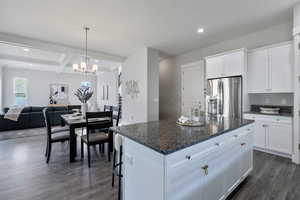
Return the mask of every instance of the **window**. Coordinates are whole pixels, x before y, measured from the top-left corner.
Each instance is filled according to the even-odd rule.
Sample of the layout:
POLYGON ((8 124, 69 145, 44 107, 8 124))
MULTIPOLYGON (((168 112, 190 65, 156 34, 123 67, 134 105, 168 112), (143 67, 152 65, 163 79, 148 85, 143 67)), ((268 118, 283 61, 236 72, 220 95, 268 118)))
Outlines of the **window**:
POLYGON ((23 106, 27 105, 27 79, 23 78, 16 78, 18 77, 14 78, 14 91, 15 101, 15 105, 19 107, 23 107, 23 106))
POLYGON ((85 88, 92 88, 92 86, 91 82, 87 81, 83 82, 82 81, 80 87, 85 88))

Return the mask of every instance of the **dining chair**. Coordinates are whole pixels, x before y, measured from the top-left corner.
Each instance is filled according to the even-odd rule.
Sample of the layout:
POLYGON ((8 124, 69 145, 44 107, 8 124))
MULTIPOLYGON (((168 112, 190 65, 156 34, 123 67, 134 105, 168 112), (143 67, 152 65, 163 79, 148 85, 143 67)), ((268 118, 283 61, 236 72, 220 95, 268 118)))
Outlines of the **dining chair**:
POLYGON ((107 143, 108 143, 108 160, 110 163, 110 151, 109 147, 112 146, 113 138, 112 139, 112 135, 109 131, 105 134, 98 130, 107 129, 112 126, 113 121, 112 116, 112 111, 106 111, 104 112, 87 112, 86 115, 86 135, 81 136, 81 156, 83 159, 84 155, 84 144, 88 145, 87 146, 88 159, 88 163, 89 169, 91 165, 90 152, 90 146, 103 145, 107 143), (102 121, 96 120, 100 118, 106 118, 108 119, 104 121, 100 120, 102 121))
POLYGON ((108 105, 104 105, 104 111, 112 111, 112 106, 108 105))
POLYGON ((46 158, 46 163, 48 164, 50 159, 52 146, 52 143, 63 142, 67 141, 70 139, 70 135, 68 127, 56 128, 52 128, 51 125, 51 119, 48 110, 48 108, 44 108, 43 111, 43 112, 47 134, 46 152, 45 155, 47 159, 46 158))
MULTIPOLYGON (((113 126, 118 126, 119 124, 121 113, 121 108, 118 106, 110 106, 113 113, 112 117, 113 119, 113 126)), ((109 128, 105 129, 103 129, 101 130, 102 134, 107 134, 109 132, 109 128)), ((102 153, 104 153, 104 145, 100 145, 100 147, 99 151, 102 153)), ((110 152, 113 152, 113 144, 114 143, 110 144, 109 148, 110 152)))

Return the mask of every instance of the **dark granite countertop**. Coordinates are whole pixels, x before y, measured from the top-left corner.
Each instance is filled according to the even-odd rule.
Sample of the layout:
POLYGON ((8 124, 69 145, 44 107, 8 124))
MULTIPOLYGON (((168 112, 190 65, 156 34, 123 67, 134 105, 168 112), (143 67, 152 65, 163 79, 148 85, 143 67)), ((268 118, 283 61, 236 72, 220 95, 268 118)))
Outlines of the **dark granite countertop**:
POLYGON ((218 119, 207 119, 205 125, 200 127, 187 127, 181 126, 176 124, 176 119, 172 120, 164 120, 152 122, 145 123, 141 123, 111 128, 111 130, 124 136, 129 138, 158 152, 166 155, 185 148, 204 141, 241 127, 250 124, 254 122, 253 120, 237 119, 220 118, 218 119))
POLYGON ((244 112, 244 114, 256 114, 261 115, 274 116, 278 116, 289 117, 293 117, 293 114, 291 113, 285 113, 271 114, 267 114, 255 111, 250 111, 248 112, 244 112))

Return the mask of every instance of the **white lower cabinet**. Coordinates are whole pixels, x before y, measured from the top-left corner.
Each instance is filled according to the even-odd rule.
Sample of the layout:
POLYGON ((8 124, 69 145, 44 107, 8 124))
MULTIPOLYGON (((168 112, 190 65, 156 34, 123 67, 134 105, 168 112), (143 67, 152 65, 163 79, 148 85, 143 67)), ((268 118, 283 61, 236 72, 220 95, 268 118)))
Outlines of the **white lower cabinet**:
POLYGON ((178 154, 184 159, 173 162, 167 162, 167 200, 218 200, 225 199, 242 180, 249 174, 252 169, 253 161, 252 153, 253 149, 253 127, 241 129, 244 131, 239 131, 221 139, 220 140, 221 142, 212 143, 212 147, 205 147, 205 151, 201 150, 193 155, 188 154, 191 159, 186 159, 182 154, 178 154))
POLYGON ((270 153, 274 152, 273 153, 289 157, 292 153, 292 119, 289 117, 265 116, 261 115, 249 114, 245 114, 243 118, 255 120, 254 131, 254 146, 259 150, 266 151, 270 153))
POLYGON ((126 138, 124 142, 124 185, 123 199, 128 200, 202 200, 224 200, 244 179, 249 174, 252 169, 253 163, 252 150, 253 152, 253 124, 251 124, 226 133, 203 142, 170 154, 166 155, 161 154, 151 149, 126 138))
POLYGON ((291 154, 292 152, 292 126, 288 124, 272 123, 268 123, 267 126, 267 145, 269 149, 288 154, 291 154))
POLYGON ((254 127, 254 146, 262 148, 266 148, 266 126, 264 121, 256 121, 254 127))

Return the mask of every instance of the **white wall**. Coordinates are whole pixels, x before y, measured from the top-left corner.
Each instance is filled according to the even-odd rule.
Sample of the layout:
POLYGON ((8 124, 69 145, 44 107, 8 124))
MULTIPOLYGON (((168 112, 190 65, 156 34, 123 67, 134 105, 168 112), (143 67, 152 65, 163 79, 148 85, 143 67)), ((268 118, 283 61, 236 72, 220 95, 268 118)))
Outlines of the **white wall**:
POLYGON ((128 57, 123 64, 122 73, 122 85, 123 83, 122 92, 123 96, 122 109, 122 123, 147 122, 147 48, 143 48, 134 54, 128 57), (134 80, 138 82, 139 86, 139 90, 140 92, 137 98, 132 98, 126 94, 125 82, 130 80, 134 80))
POLYGON ((159 85, 158 81, 159 76, 158 65, 158 53, 156 50, 147 48, 141 49, 134 54, 128 57, 123 64, 122 71, 122 82, 123 86, 122 91, 123 95, 122 112, 122 123, 131 123, 146 122, 150 120, 154 120, 158 119, 158 102, 155 102, 155 99, 158 99, 159 92, 158 85, 159 85), (131 98, 126 92, 125 82, 132 80, 139 82, 138 83, 140 93, 138 94, 137 98, 131 98), (150 108, 152 110, 149 112, 150 108))
MULTIPOLYGON (((69 98, 70 104, 80 104, 80 103, 74 93, 79 86, 82 81, 91 81, 93 86, 96 87, 96 76, 89 76, 88 75, 86 79, 85 76, 76 74, 71 74, 51 72, 15 68, 3 67, 3 103, 5 108, 14 104, 13 83, 14 77, 20 77, 28 79, 28 105, 33 106, 44 106, 49 104, 50 87, 49 85, 53 83, 60 83, 69 85, 69 98)), ((90 101, 95 103, 96 99, 96 88, 94 91, 95 93, 90 101)))
MULTIPOLYGON (((282 24, 266 28, 266 29, 255 32, 253 32, 235 39, 224 41, 208 47, 202 48, 197 49, 186 53, 172 58, 168 61, 161 62, 161 67, 168 71, 163 72, 165 73, 160 73, 160 80, 166 80, 171 77, 177 81, 166 86, 176 88, 176 91, 172 90, 172 95, 171 91, 167 93, 161 91, 161 99, 166 99, 170 96, 177 97, 175 101, 171 100, 160 103, 160 108, 169 107, 168 111, 164 110, 163 112, 169 117, 177 117, 180 115, 181 109, 179 105, 181 105, 181 90, 177 88, 181 88, 180 83, 181 85, 180 66, 189 63, 196 62, 202 59, 207 56, 212 55, 226 51, 237 49, 244 47, 249 49, 253 49, 259 47, 285 41, 292 40, 292 31, 293 27, 292 22, 287 22, 282 24), (171 63, 174 63, 173 67, 167 66, 171 63)), ((167 88, 160 88, 164 91, 168 91, 167 88)))
POLYGON ((97 78, 97 103, 99 108, 103 108, 105 104, 106 105, 118 105, 118 70, 113 70, 115 71, 108 72, 104 72, 98 75, 97 78), (108 100, 106 100, 106 91, 104 91, 104 99, 103 96, 103 86, 107 87, 105 86, 109 85, 108 100))

